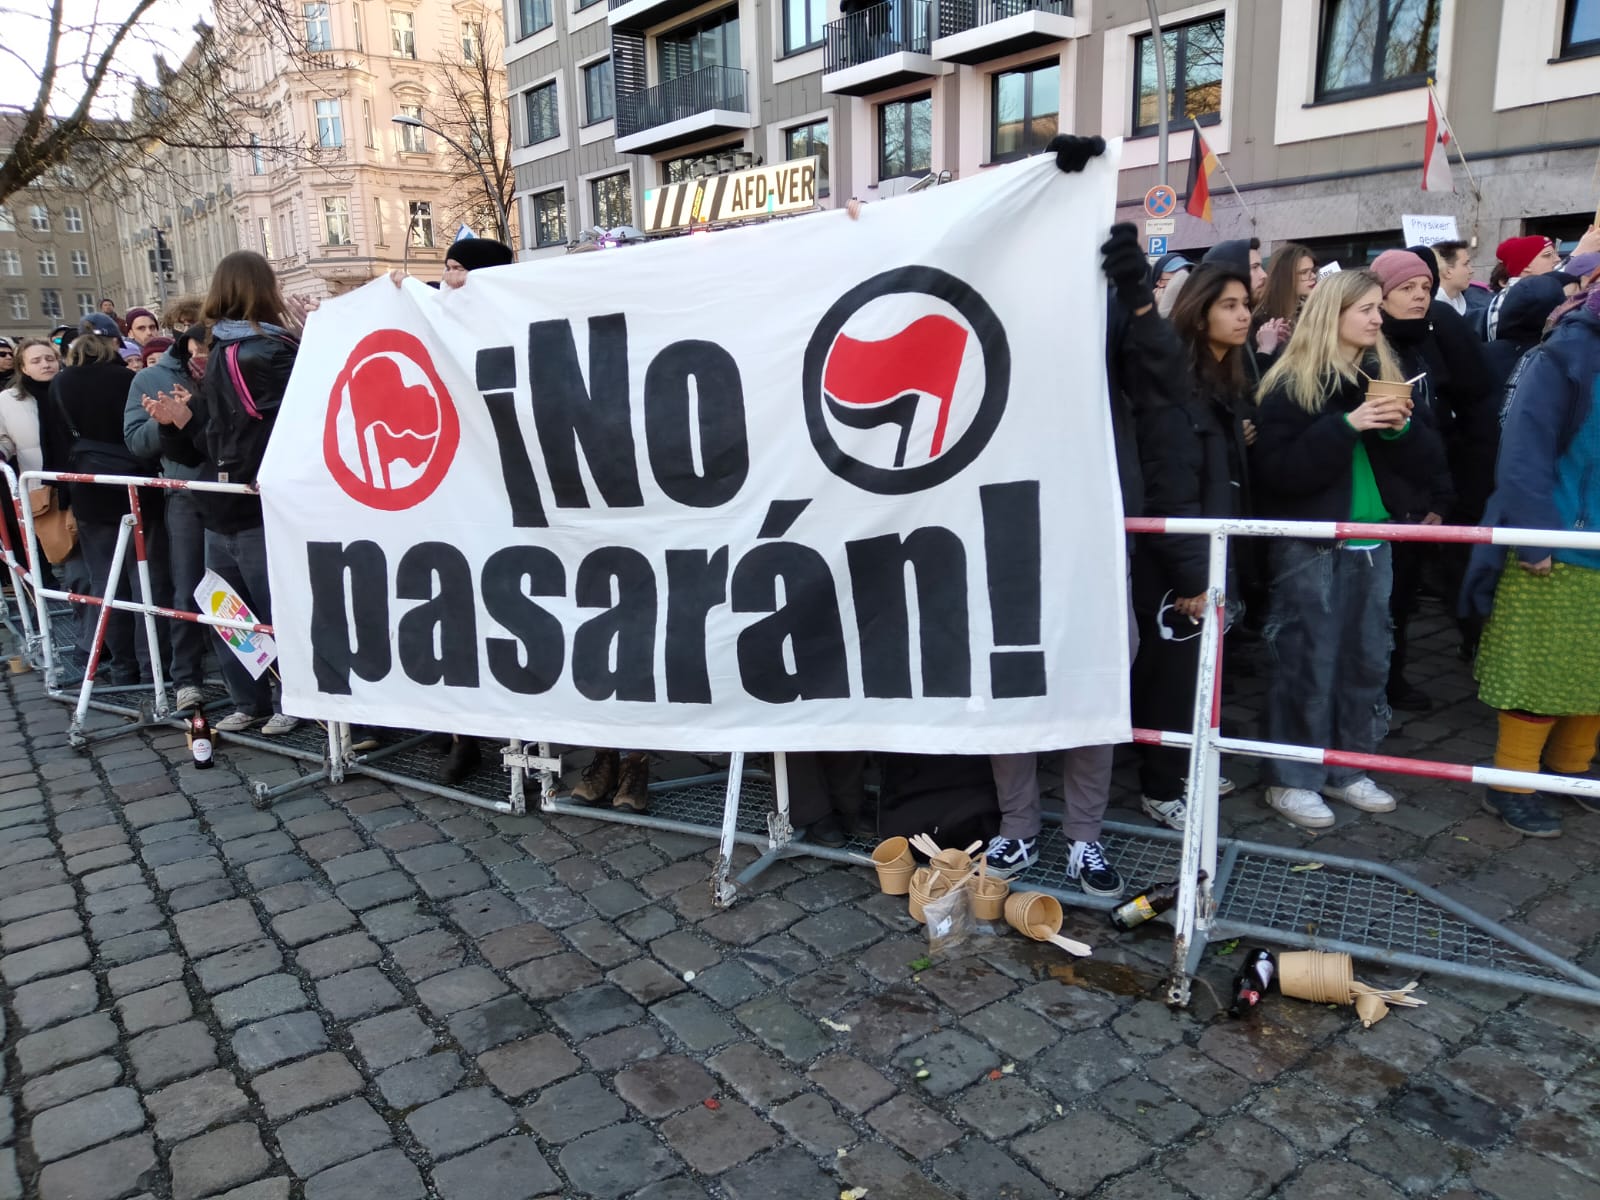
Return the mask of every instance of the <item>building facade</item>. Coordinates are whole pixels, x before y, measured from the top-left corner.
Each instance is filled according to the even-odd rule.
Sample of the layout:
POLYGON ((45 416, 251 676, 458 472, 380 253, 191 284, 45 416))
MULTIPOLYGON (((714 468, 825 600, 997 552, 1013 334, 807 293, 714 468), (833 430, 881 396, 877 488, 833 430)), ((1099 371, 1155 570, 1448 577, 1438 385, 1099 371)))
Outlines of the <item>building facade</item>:
MULTIPOLYGON (((1124 139, 1118 219, 1140 220, 1142 196, 1159 180, 1157 57, 1145 0, 822 0, 696 4, 684 0, 523 0, 508 15, 508 81, 516 120, 519 201, 529 210, 527 252, 561 245, 626 208, 638 224, 644 193, 698 169, 700 156, 738 154, 775 163, 821 143, 827 147, 828 204, 887 198, 926 174, 955 180, 1039 151, 1058 130, 1124 139)), ((1324 260, 1363 260, 1400 240, 1403 215, 1449 216, 1482 246, 1481 274, 1502 237, 1537 231, 1570 243, 1595 217, 1600 120, 1600 0, 1158 0, 1169 83, 1168 181, 1184 194, 1196 124, 1230 176, 1212 178, 1215 225, 1178 213, 1170 247, 1198 249, 1229 236, 1307 241, 1324 260), (1454 195, 1419 190, 1430 78, 1471 171, 1456 163, 1454 195)))
POLYGON ((249 144, 230 154, 239 245, 262 252, 274 265, 286 295, 336 295, 395 268, 432 280, 441 274, 444 251, 463 223, 481 235, 495 234, 493 150, 504 141, 504 87, 498 43, 490 34, 501 26, 500 6, 473 0, 319 0, 292 7, 304 17, 291 48, 257 29, 222 29, 237 76, 228 84, 244 108, 261 115, 259 145, 249 144))

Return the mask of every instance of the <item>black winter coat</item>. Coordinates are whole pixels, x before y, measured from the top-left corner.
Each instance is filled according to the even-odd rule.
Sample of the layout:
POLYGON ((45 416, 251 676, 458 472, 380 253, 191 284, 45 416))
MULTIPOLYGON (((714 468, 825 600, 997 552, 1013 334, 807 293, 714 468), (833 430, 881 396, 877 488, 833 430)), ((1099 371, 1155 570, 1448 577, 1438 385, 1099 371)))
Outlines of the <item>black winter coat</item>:
MULTIPOLYGON (((45 470, 70 471, 98 465, 103 473, 116 466, 116 473, 159 475, 159 462, 139 460, 128 452, 122 436, 123 411, 133 375, 120 361, 113 363, 94 363, 63 368, 52 382, 48 399, 40 405, 41 453, 45 470), (84 452, 102 450, 102 463, 86 463, 75 451, 84 452)), ((58 485, 63 503, 70 507, 78 521, 115 525, 130 511, 125 488, 94 484, 70 485, 58 485)), ((140 504, 153 517, 158 516, 163 497, 158 490, 140 488, 140 504)))
POLYGON ((1414 419, 1402 437, 1387 439, 1377 431, 1356 432, 1343 417, 1365 402, 1366 381, 1359 376, 1340 382, 1320 413, 1309 413, 1293 400, 1281 383, 1262 396, 1256 417, 1257 435, 1250 454, 1254 500, 1260 517, 1315 521, 1348 521, 1351 513, 1354 452, 1358 440, 1365 445, 1377 485, 1393 521, 1418 522, 1428 513, 1435 481, 1444 467, 1444 450, 1436 431, 1414 419))

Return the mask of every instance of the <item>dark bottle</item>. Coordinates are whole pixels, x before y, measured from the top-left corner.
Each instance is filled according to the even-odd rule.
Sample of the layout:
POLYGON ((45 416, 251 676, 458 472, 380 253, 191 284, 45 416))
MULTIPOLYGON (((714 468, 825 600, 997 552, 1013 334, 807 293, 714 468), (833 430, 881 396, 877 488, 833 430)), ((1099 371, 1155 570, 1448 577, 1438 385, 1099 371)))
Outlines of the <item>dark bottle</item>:
POLYGON ((1240 971, 1233 981, 1233 1002, 1229 1010, 1232 1017, 1239 1018, 1249 1015, 1259 1004, 1262 998, 1275 984, 1276 966, 1274 957, 1266 950, 1258 949, 1248 952, 1240 971))
POLYGON ((190 718, 188 724, 188 741, 193 763, 196 769, 209 769, 214 767, 213 753, 214 747, 211 728, 203 710, 197 709, 190 718))
MULTIPOLYGON (((1180 884, 1176 880, 1154 886, 1112 910, 1110 917, 1112 924, 1121 930, 1130 930, 1171 909, 1177 902, 1180 884)), ((1207 872, 1201 871, 1198 877, 1202 883, 1207 877, 1207 872)))

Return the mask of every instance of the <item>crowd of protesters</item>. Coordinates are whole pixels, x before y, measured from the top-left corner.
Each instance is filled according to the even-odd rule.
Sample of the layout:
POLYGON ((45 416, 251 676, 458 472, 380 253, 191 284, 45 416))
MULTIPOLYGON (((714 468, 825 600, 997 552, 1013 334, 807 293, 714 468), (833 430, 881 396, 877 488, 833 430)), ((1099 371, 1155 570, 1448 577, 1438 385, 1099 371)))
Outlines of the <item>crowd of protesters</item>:
MULTIPOLYGON (((1264 258, 1256 240, 1222 241, 1195 262, 1180 254, 1147 261, 1132 226, 1117 225, 1102 249, 1108 308, 1105 360, 1125 514, 1427 524, 1496 524, 1560 530, 1600 529, 1600 234, 1592 228, 1565 259, 1547 238, 1513 237, 1497 246, 1494 291, 1472 283, 1471 248, 1460 241, 1385 250, 1368 266, 1322 273, 1308 248, 1288 242, 1264 258)), ((1463 658, 1474 660, 1482 699, 1500 714, 1496 767, 1577 775, 1591 771, 1600 729, 1600 552, 1479 547, 1470 555, 1420 544, 1356 539, 1233 541, 1226 585, 1229 657, 1251 647, 1267 677, 1263 735, 1274 742, 1373 753, 1388 732, 1392 710, 1426 711, 1433 701, 1408 675, 1408 622, 1424 592, 1457 604, 1463 658)), ((286 301, 265 258, 243 250, 223 259, 206 297, 118 315, 111 303, 49 339, 0 340, 0 450, 14 467, 253 484, 293 367, 307 305, 286 301)), ((1138 726, 1183 731, 1191 721, 1201 622, 1210 617, 1205 539, 1162 535, 1129 546, 1133 717, 1138 726)), ((140 496, 155 603, 186 608, 207 569, 226 580, 264 623, 273 613, 259 499, 239 494, 144 489, 140 496)), ((107 594, 128 499, 121 489, 55 485, 30 498, 35 515, 69 511, 77 523, 71 545, 53 544, 40 574, 80 593, 107 594)), ((1125 885, 1102 842, 1114 748, 1079 747, 1060 756, 1069 877, 1093 895, 1117 896, 1125 885)), ((201 706, 210 638, 203 627, 180 623, 147 646, 141 621, 113 612, 100 658, 107 685, 149 684, 158 661, 181 710, 201 706)), ((884 829, 865 804, 863 755, 791 755, 793 818, 810 838, 831 846, 884 829)), ((1042 817, 1037 754, 980 759, 989 794, 987 868, 1006 879, 1036 864, 1042 817)), ((1334 825, 1329 799, 1369 813, 1394 810, 1397 798, 1363 771, 1276 760, 1266 763, 1266 805, 1307 830, 1334 825)), ((1140 807, 1151 820, 1181 831, 1188 817, 1188 751, 1147 745, 1139 750, 1140 807)), ((215 728, 281 736, 298 723, 282 710, 270 675, 257 681, 225 653, 219 656, 232 707, 215 728)), ((645 754, 598 750, 572 793, 580 801, 644 812, 649 787, 645 754)), ((1513 829, 1533 837, 1560 834, 1559 812, 1535 792, 1492 787, 1483 804, 1513 829)), ((452 245, 440 287, 464 287, 469 272, 512 262, 511 248, 485 238, 452 245)), ((479 765, 475 740, 442 734, 444 782, 457 782, 479 765)), ((1076 171, 1104 148, 1098 139, 1062 137, 1051 144, 1061 170, 1076 171)), ((139 594, 131 557, 124 557, 118 596, 139 594)), ((377 744, 363 729, 356 748, 377 744)))

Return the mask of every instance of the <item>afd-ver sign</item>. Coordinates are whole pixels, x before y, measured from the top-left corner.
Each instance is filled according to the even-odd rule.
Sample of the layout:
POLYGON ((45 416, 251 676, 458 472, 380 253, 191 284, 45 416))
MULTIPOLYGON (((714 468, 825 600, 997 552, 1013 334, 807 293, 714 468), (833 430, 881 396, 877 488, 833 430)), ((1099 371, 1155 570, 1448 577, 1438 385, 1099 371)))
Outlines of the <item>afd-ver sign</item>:
POLYGON ((644 231, 648 234, 666 233, 690 228, 807 211, 817 206, 817 157, 807 158, 666 185, 646 192, 644 200, 644 231))

